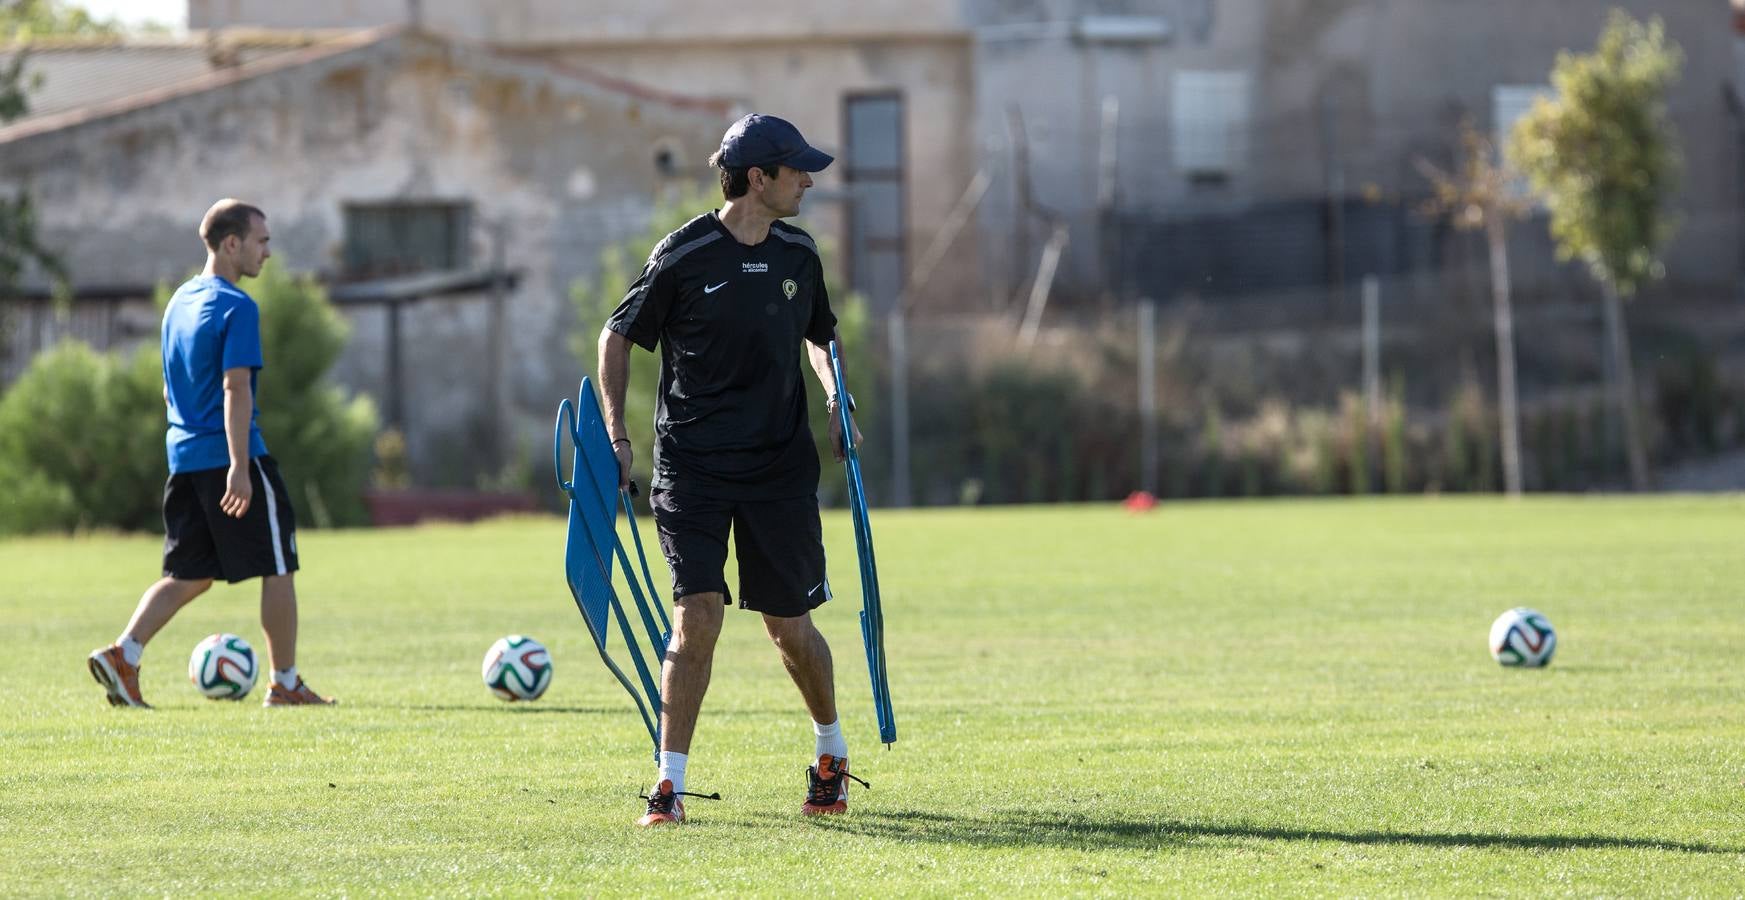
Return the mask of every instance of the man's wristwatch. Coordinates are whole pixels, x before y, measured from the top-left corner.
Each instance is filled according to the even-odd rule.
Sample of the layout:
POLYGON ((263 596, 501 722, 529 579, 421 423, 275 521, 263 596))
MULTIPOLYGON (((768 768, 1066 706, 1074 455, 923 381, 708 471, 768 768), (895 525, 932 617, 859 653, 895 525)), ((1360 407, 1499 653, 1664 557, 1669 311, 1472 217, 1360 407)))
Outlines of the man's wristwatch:
MULTIPOLYGON (((832 413, 836 412, 838 404, 836 395, 827 398, 826 406, 827 412, 832 413)), ((842 395, 846 397, 847 408, 851 413, 856 411, 856 405, 852 394, 844 391, 842 395)))

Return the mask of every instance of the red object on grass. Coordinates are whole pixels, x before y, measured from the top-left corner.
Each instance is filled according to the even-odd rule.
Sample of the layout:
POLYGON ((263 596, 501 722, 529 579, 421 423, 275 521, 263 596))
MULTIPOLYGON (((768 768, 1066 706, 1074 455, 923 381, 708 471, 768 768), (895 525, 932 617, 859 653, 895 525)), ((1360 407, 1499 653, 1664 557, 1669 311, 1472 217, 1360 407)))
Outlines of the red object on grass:
POLYGON ((1122 505, 1131 512, 1143 512, 1151 510, 1157 503, 1157 498, 1148 491, 1135 491, 1128 495, 1122 505))

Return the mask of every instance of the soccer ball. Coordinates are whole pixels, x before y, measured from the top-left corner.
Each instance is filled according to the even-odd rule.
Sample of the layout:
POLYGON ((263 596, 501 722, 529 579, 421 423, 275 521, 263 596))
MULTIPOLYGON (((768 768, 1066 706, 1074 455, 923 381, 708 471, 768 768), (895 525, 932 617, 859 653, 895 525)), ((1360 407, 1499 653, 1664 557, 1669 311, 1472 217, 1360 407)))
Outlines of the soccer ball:
POLYGON ((227 633, 209 635, 197 644, 190 658, 188 672, 190 680, 201 693, 211 699, 240 700, 248 694, 256 682, 258 671, 255 655, 250 645, 239 636, 227 633))
POLYGON ((1556 634, 1550 622, 1542 613, 1530 608, 1518 607, 1499 616, 1492 625, 1489 638, 1492 657, 1503 666, 1520 667, 1543 667, 1551 661, 1557 645, 1556 634))
POLYGON ((537 700, 550 685, 552 678, 552 666, 547 649, 539 641, 520 635, 510 635, 495 642, 485 654, 482 670, 483 681, 493 694, 504 701, 537 700))

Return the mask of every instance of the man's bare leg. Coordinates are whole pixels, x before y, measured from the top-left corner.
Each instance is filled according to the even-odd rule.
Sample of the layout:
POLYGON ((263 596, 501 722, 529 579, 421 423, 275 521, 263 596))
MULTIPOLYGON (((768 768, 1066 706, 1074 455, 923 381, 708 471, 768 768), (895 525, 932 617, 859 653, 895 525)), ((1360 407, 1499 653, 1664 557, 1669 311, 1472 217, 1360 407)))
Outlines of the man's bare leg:
POLYGON ((292 573, 263 576, 261 588, 261 623, 267 638, 271 677, 265 706, 332 705, 338 701, 317 694, 305 684, 296 669, 296 649, 298 634, 298 607, 292 573))
POLYGON ((663 662, 661 687, 661 750, 688 754, 701 704, 711 679, 713 654, 724 619, 724 598, 720 592, 688 594, 674 602, 673 633, 663 662))
POLYGON ((787 618, 763 615, 766 630, 780 653, 785 667, 798 688, 814 721, 823 724, 836 723, 837 713, 834 701, 833 663, 828 643, 814 625, 810 613, 799 616, 787 618))
POLYGON ((813 765, 808 767, 808 791, 800 812, 804 815, 822 815, 846 812, 846 781, 854 776, 848 775, 847 746, 841 731, 834 699, 833 662, 828 644, 807 613, 797 617, 786 618, 764 615, 765 628, 781 654, 784 664, 803 697, 813 721, 815 739, 813 765))
POLYGON ((164 577, 149 587, 143 595, 122 635, 123 639, 130 638, 142 645, 149 642, 174 616, 183 607, 211 587, 212 579, 189 580, 164 577))
POLYGON ((270 665, 272 671, 287 671, 295 666, 298 619, 297 602, 292 574, 266 576, 262 577, 260 612, 262 627, 267 639, 270 665))
POLYGON ((711 680, 713 655, 724 617, 724 594, 717 592, 687 594, 674 602, 673 629, 662 667, 661 684, 661 742, 656 783, 650 794, 649 808, 638 824, 645 827, 684 822, 683 806, 677 795, 684 791, 688 754, 703 697, 711 680))
POLYGON ((188 580, 164 577, 148 588, 142 596, 124 632, 113 644, 93 651, 87 658, 87 665, 93 677, 106 691, 110 705, 149 708, 139 688, 138 677, 144 646, 184 606, 209 588, 211 579, 188 580))

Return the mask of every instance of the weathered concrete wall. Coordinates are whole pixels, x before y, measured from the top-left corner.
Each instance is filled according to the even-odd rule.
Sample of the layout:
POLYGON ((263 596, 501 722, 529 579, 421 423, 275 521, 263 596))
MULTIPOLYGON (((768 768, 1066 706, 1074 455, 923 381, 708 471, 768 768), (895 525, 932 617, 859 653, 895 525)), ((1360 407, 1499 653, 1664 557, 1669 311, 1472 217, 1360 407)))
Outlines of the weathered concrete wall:
MULTIPOLYGON (((588 67, 655 88, 683 92, 699 91, 732 100, 740 111, 768 112, 793 121, 812 143, 838 157, 839 163, 817 176, 799 220, 817 236, 846 252, 844 173, 849 154, 845 142, 845 104, 852 93, 900 92, 904 105, 906 260, 912 268, 926 251, 976 171, 977 155, 965 124, 973 117, 969 47, 962 39, 944 39, 819 40, 775 48, 762 44, 707 42, 677 48, 666 45, 622 45, 550 52, 546 58, 588 67)), ((953 244, 954 255, 917 294, 921 304, 954 303, 976 290, 977 265, 973 232, 953 244)), ((694 167, 704 166, 708 152, 684 161, 694 167)))
MULTIPOLYGON (((843 158, 844 99, 853 92, 900 91, 905 105, 907 264, 912 268, 935 239, 937 229, 978 168, 971 122, 975 112, 969 45, 958 2, 899 0, 874 4, 837 0, 808 4, 802 15, 780 4, 740 5, 731 16, 718 6, 673 0, 611 1, 586 5, 536 0, 482 4, 465 0, 423 0, 422 21, 429 27, 665 90, 731 99, 744 111, 770 112, 796 122, 812 142, 843 158)), ((249 26, 283 28, 362 26, 408 21, 410 6, 403 0, 325 0, 294 4, 245 0, 191 0, 193 27, 249 26)), ((964 232, 917 302, 958 304, 979 291, 974 229, 964 232)), ((847 251, 841 166, 821 176, 801 219, 817 236, 847 251)), ((707 154, 682 161, 700 168, 707 154)))
MULTIPOLYGON (((1361 16, 1357 5, 1341 26, 1352 32, 1341 49, 1327 48, 1316 55, 1332 59, 1337 51, 1350 60, 1368 60, 1368 88, 1375 120, 1370 141, 1376 160, 1365 168, 1386 187, 1416 182, 1409 158, 1420 148, 1446 142, 1460 113, 1470 112, 1482 128, 1491 128, 1491 89, 1494 85, 1547 84, 1559 50, 1591 51, 1599 36, 1609 9, 1620 6, 1639 18, 1660 17, 1686 57, 1682 77, 1669 94, 1669 110, 1684 157, 1683 187, 1671 205, 1687 222, 1666 253, 1669 275, 1678 280, 1718 284, 1737 278, 1741 271, 1741 239, 1735 214, 1742 200, 1740 121, 1728 112, 1723 93, 1734 77, 1729 12, 1721 3, 1633 0, 1604 4, 1577 0, 1538 0, 1529 4, 1504 0, 1475 0, 1458 4, 1423 2, 1387 4, 1361 16)), ((1284 83, 1308 81, 1284 67, 1268 79, 1269 89, 1282 92, 1284 83)))
POLYGON ((1672 203, 1687 225, 1666 255, 1673 275, 1701 284, 1723 284, 1740 276, 1742 238, 1733 211, 1742 200, 1740 120, 1727 110, 1723 90, 1736 79, 1735 42, 1722 4, 1644 0, 1606 5, 1582 0, 1443 2, 1439 0, 1141 0, 973 0, 965 13, 975 27, 976 135, 999 175, 981 219, 983 254, 990 281, 1007 291, 1033 273, 1046 230, 1039 222, 1019 232, 1012 109, 1022 112, 1034 204, 1063 218, 1073 231, 1065 284, 1097 282, 1101 245, 1096 207, 1101 108, 1106 96, 1119 102, 1117 208, 1145 215, 1175 217, 1239 212, 1255 204, 1377 192, 1385 198, 1424 192, 1414 158, 1449 154, 1462 112, 1491 128, 1493 86, 1545 84, 1559 50, 1592 48, 1610 7, 1621 5, 1639 17, 1659 15, 1686 55, 1684 74, 1668 103, 1685 157, 1684 187, 1672 203), (1251 85, 1247 156, 1225 184, 1195 186, 1180 172, 1173 154, 1172 86, 1183 70, 1247 71, 1251 85), (1111 15, 1153 18, 1166 24, 1167 40, 1127 43, 1086 41, 1077 29, 1086 16, 1111 15))
POLYGON ((1057 284, 1069 291, 1092 289, 1101 278, 1105 239, 1097 210, 1105 99, 1114 100, 1117 110, 1113 158, 1116 172, 1115 209, 1126 211, 1178 212, 1186 204, 1234 205, 1254 197, 1256 182, 1251 170, 1235 172, 1228 186, 1212 193, 1196 192, 1174 167, 1170 93, 1177 72, 1186 69, 1249 69, 1258 51, 1266 4, 1261 0, 1134 0, 1122 4, 1089 0, 979 0, 968 9, 976 25, 977 141, 987 150, 996 185, 981 215, 983 253, 990 282, 1001 295, 1018 289, 1036 272, 1037 258, 1049 231, 1042 219, 1053 216, 1069 227, 1071 244, 1057 284), (1117 39, 1084 29, 1089 17, 1120 16, 1136 27, 1155 26, 1164 29, 1162 38, 1117 39), (1019 161, 1026 157, 1033 211, 1027 229, 1023 225, 1019 161))
MULTIPOLYGON (((723 95, 790 115, 821 142, 833 142, 845 90, 899 88, 910 102, 909 258, 912 263, 932 238, 927 231, 978 168, 995 176, 975 236, 951 260, 961 265, 979 255, 982 278, 963 277, 943 292, 972 307, 988 296, 1009 297, 1032 272, 1047 230, 1039 221, 1019 222, 1010 110, 1023 115, 1035 207, 1060 216, 1073 230, 1062 287, 1095 290, 1107 246, 1096 211, 1101 106, 1106 96, 1120 102, 1117 209, 1144 216, 1238 213, 1257 204, 1373 192, 1395 197, 1422 189, 1414 157, 1448 153, 1462 112, 1489 128, 1493 86, 1544 83, 1559 49, 1592 47, 1608 9, 1619 4, 1639 16, 1660 15, 1686 54, 1686 70, 1670 104, 1686 158, 1684 188, 1674 204, 1687 223, 1667 257, 1674 276, 1714 284, 1738 278, 1745 239, 1731 214, 1745 196, 1739 117, 1722 101, 1724 86, 1738 86, 1737 40, 1726 4, 1685 0, 1460 0, 915 0, 870 4, 831 0, 795 17, 774 7, 730 18, 709 5, 670 0, 609 0, 581 10, 560 0, 518 0, 489 4, 452 0, 420 0, 423 20, 431 26, 590 65, 672 88, 723 95), (1173 159, 1172 86, 1183 70, 1238 70, 1252 77, 1246 157, 1226 184, 1191 184, 1173 159), (1083 40, 1076 26, 1097 15, 1156 19, 1168 30, 1164 41, 1083 40), (967 61, 953 62, 954 42, 965 42, 967 61)), ((414 5, 403 0, 190 0, 191 24, 312 27, 405 21, 414 5)), ((821 236, 844 234, 819 202, 808 214, 821 236)))
MULTIPOLYGON (((574 322, 570 282, 593 271, 601 249, 642 228, 666 179, 655 169, 654 148, 665 141, 698 158, 712 148, 725 124, 724 111, 681 109, 554 76, 537 64, 501 60, 473 49, 408 36, 36 137, 0 142, 0 171, 30 182, 41 210, 43 234, 65 257, 80 284, 178 281, 203 262, 195 228, 207 205, 223 195, 243 197, 265 208, 274 231, 274 252, 296 270, 337 270, 344 238, 343 204, 387 200, 465 200, 473 203, 473 261, 489 263, 491 227, 500 226, 506 239, 504 262, 524 275, 508 302, 505 387, 515 443, 543 447, 557 399, 572 393, 584 369, 567 348, 574 322)), ((412 453, 421 474, 459 476, 454 437, 495 416, 483 391, 485 303, 431 299, 407 309, 404 320, 412 453)), ((354 337, 338 369, 343 382, 380 396, 385 380, 385 316, 378 310, 353 310, 354 337)))

